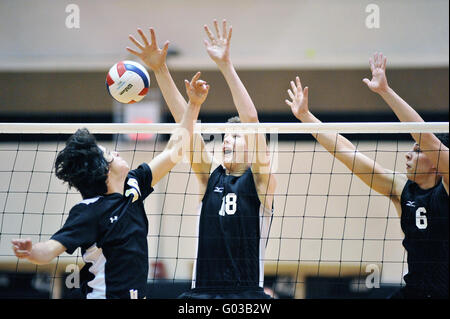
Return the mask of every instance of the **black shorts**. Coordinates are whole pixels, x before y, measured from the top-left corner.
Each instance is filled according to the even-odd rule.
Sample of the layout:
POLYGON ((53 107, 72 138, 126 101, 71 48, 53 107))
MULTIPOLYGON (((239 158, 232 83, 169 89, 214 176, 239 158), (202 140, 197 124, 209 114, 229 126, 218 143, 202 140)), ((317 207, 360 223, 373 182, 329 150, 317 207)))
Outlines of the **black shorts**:
POLYGON ((272 299, 272 297, 265 293, 262 288, 254 288, 233 290, 227 289, 220 290, 220 289, 194 288, 180 295, 177 299, 272 299))

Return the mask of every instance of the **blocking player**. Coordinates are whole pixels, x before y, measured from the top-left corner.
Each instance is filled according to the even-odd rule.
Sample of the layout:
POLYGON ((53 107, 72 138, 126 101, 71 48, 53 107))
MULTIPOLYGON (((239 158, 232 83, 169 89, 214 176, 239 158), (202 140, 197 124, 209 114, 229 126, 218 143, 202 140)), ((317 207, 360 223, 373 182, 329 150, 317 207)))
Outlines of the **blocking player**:
MULTIPOLYGON (((235 134, 226 133, 222 145, 223 161, 219 162, 205 148, 205 143, 200 134, 195 134, 192 148, 194 152, 190 155, 191 166, 199 181, 200 212, 197 256, 193 271, 192 289, 179 297, 184 298, 270 298, 263 290, 264 271, 263 264, 264 254, 269 232, 272 215, 273 196, 276 184, 275 179, 271 171, 271 161, 268 153, 264 134, 235 134)), ((230 58, 230 44, 232 28, 228 29, 224 19, 222 32, 219 31, 218 23, 214 20, 215 35, 205 26, 209 41, 205 40, 205 44, 208 54, 217 65, 224 76, 232 94, 239 116, 231 119, 231 122, 245 122, 258 123, 257 111, 243 84, 236 73, 230 58)), ((168 47, 167 41, 161 50, 157 44, 154 30, 150 28, 151 42, 147 39, 142 30, 138 29, 143 45, 130 35, 130 40, 138 47, 139 51, 129 48, 127 50, 140 58, 153 71, 173 117, 178 123, 186 106, 186 102, 173 82, 165 61, 168 47)))
MULTIPOLYGON (((448 134, 411 133, 415 143, 411 150, 406 153, 406 174, 397 173, 384 168, 373 160, 357 151, 354 145, 341 135, 329 134, 314 134, 315 139, 326 149, 344 164, 366 184, 377 192, 390 198, 401 218, 401 225, 404 235, 403 245, 408 254, 408 273, 404 277, 406 285, 391 297, 394 298, 448 298, 448 258, 449 254, 448 243, 449 238, 448 207, 449 163, 448 134)), ((385 72, 387 59, 381 54, 375 54, 370 60, 372 79, 363 79, 364 83, 374 92, 378 93, 387 103, 402 122, 424 122, 419 114, 392 90, 388 85, 385 72)), ((297 76, 295 85, 291 80, 291 87, 288 91, 291 100, 286 100, 296 118, 305 123, 317 123, 321 122, 308 110, 308 86, 303 89, 299 78, 297 76)))
POLYGON ((200 73, 196 73, 191 82, 185 81, 189 102, 182 116, 180 127, 175 130, 163 151, 148 163, 143 163, 136 169, 130 171, 129 164, 116 152, 97 144, 95 137, 86 129, 80 129, 67 140, 65 148, 58 154, 55 163, 56 176, 76 189, 81 193, 83 200, 72 208, 63 227, 47 241, 33 244, 30 239, 18 239, 12 241, 14 254, 18 257, 27 259, 34 264, 47 264, 64 252, 71 254, 80 246, 85 265, 80 272, 81 296, 89 299, 120 298, 145 298, 148 273, 148 247, 147 243, 148 223, 143 202, 153 190, 154 185, 168 173, 182 157, 185 138, 192 138, 193 124, 197 119, 201 105, 207 97, 209 86, 203 81, 199 80, 200 73))

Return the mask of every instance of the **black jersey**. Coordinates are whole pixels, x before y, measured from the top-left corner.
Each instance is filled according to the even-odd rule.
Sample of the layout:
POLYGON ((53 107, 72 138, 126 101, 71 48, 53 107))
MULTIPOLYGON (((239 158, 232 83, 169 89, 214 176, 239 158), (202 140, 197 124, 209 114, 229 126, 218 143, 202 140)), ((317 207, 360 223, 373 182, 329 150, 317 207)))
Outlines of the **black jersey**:
POLYGON ((124 194, 115 193, 84 200, 72 208, 63 227, 51 237, 66 247, 66 252, 71 254, 80 246, 85 265, 80 272, 81 291, 86 298, 145 298, 148 273, 148 249, 147 242, 148 224, 143 201, 153 190, 151 186, 152 174, 149 166, 144 163, 136 169, 129 172, 125 182, 124 194))
POLYGON ((252 170, 248 168, 244 174, 240 176, 227 175, 223 166, 218 166, 210 176, 200 209, 199 232, 197 258, 194 268, 192 287, 198 290, 206 288, 211 291, 236 291, 248 289, 260 290, 263 286, 264 274, 263 260, 272 218, 272 212, 264 208, 259 199, 254 182, 252 170))
POLYGON ((448 244, 449 238, 449 217, 448 219, 449 198, 442 183, 438 183, 435 187, 425 190, 421 189, 415 182, 408 181, 403 189, 401 197, 401 205, 402 209, 401 220, 401 226, 405 236, 403 241, 403 245, 408 254, 408 274, 404 276, 406 288, 416 296, 431 297, 448 297, 449 269, 449 248, 448 244))

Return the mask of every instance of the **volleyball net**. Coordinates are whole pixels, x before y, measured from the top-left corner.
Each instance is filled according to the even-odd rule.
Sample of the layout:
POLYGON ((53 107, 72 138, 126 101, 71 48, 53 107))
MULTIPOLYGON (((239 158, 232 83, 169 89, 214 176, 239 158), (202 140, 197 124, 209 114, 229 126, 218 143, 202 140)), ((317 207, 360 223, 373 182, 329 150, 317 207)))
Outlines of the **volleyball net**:
MULTIPOLYGON (((274 212, 264 256, 265 288, 277 298, 361 298, 382 297, 390 290, 404 286, 403 277, 407 272, 406 253, 402 245, 403 235, 400 225, 400 219, 390 199, 373 191, 318 143, 310 134, 321 133, 339 133, 351 140, 358 150, 388 169, 405 174, 405 152, 412 149, 413 141, 409 133, 449 133, 448 122, 434 123, 328 123, 314 124, 292 123, 226 124, 222 123, 196 124, 195 131, 203 135, 207 148, 220 163, 222 155, 222 134, 227 132, 246 133, 266 133, 272 165, 271 169, 277 181, 274 197, 274 212)), ((82 200, 81 195, 56 178, 54 171, 54 163, 57 153, 64 148, 66 139, 79 128, 85 127, 97 137, 99 143, 118 152, 134 169, 143 162, 149 162, 164 149, 170 134, 178 124, 64 124, 0 123, 0 294, 6 298, 65 298, 68 290, 77 286, 76 273, 84 265, 79 248, 72 256, 64 253, 47 265, 35 265, 15 257, 11 245, 11 239, 30 238, 34 243, 47 240, 62 227, 71 208, 82 200)), ((198 234, 199 202, 198 183, 188 161, 183 159, 168 175, 155 186, 155 191, 144 201, 149 224, 148 236, 149 256, 149 291, 158 285, 166 287, 166 294, 150 293, 149 298, 174 297, 171 292, 189 289, 197 248, 198 234)))

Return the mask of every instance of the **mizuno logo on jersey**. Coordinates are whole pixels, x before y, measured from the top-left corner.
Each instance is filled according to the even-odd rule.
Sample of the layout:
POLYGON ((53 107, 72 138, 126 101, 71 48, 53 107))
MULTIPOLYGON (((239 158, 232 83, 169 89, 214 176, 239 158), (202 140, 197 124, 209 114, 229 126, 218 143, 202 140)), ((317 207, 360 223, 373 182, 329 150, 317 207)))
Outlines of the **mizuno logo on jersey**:
POLYGON ((222 193, 224 188, 225 187, 217 187, 217 185, 214 189, 214 192, 222 193))
POLYGON ((412 207, 416 207, 415 202, 413 201, 407 201, 406 204, 406 206, 412 207))
POLYGON ((118 220, 118 216, 113 216, 115 217, 110 217, 110 222, 113 223, 118 220))

